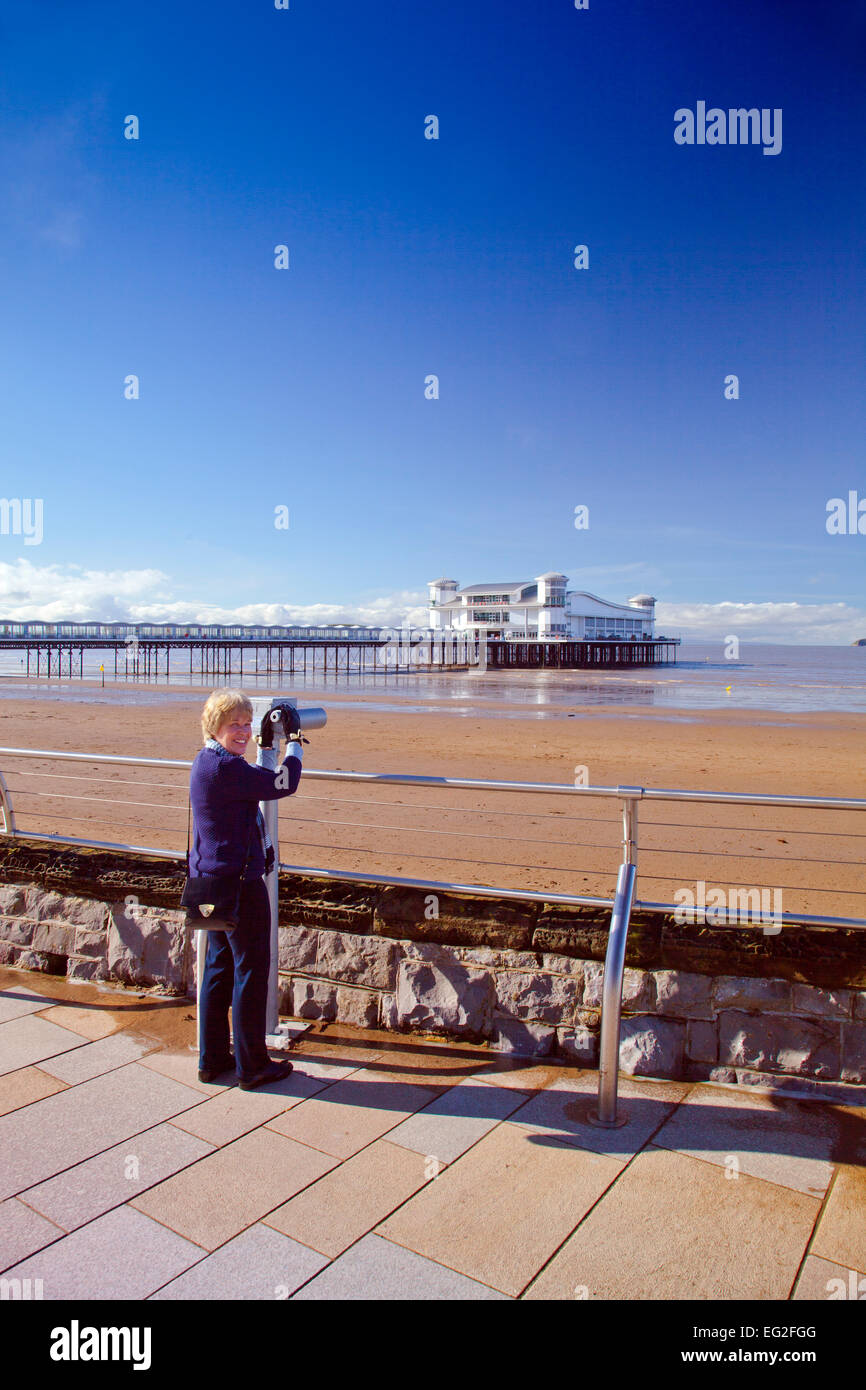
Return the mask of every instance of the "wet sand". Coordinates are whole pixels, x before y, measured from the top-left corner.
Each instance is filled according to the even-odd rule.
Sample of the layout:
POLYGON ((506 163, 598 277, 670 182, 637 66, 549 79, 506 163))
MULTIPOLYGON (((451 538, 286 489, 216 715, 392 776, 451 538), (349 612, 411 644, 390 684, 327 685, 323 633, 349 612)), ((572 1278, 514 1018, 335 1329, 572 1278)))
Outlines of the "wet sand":
MULTIPOLYGON (((390 711, 375 708, 380 696, 342 691, 333 695, 304 692, 299 704, 325 704, 329 724, 308 737, 301 790, 280 808, 281 859, 293 865, 556 892, 611 895, 620 854, 620 812, 614 799, 330 782, 309 776, 315 769, 574 784, 576 775, 594 786, 628 786, 866 799, 866 717, 854 714, 784 714, 768 711, 628 711, 577 706, 541 723, 515 707, 482 702, 477 714, 449 711, 447 699, 426 701, 387 694, 390 711)), ((640 898, 668 902, 675 887, 714 882, 781 889, 784 910, 866 917, 863 865, 866 821, 864 813, 643 801, 640 807, 640 898)), ((18 828, 184 851, 186 847, 187 772, 26 760, 3 753, 0 763, 13 794, 18 828)), ((201 744, 199 717, 204 694, 174 690, 145 704, 115 703, 129 688, 94 690, 88 702, 79 685, 75 702, 51 694, 0 700, 0 743, 5 747, 192 760, 201 744)))

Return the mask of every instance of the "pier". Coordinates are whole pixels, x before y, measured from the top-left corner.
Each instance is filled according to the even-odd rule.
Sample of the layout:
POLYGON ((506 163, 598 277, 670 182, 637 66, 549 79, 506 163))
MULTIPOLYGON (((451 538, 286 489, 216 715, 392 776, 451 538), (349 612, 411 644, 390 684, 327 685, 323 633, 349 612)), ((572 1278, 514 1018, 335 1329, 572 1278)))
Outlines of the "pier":
POLYGON ((484 667, 498 669, 615 669, 675 664, 679 639, 661 638, 638 640, 481 640, 459 634, 414 640, 410 630, 389 642, 380 638, 274 638, 169 636, 125 638, 100 636, 86 637, 0 637, 0 652, 21 652, 26 676, 85 678, 85 652, 104 652, 110 659, 104 673, 118 679, 147 679, 170 676, 175 655, 174 674, 219 676, 272 675, 278 678, 317 669, 323 671, 411 671, 484 667))
POLYGON ((512 640, 487 641, 487 666, 500 669, 528 668, 589 669, 607 669, 675 664, 679 639, 660 638, 634 641, 613 640, 567 641, 512 640))
POLYGON ((84 676, 84 652, 106 652, 112 661, 114 679, 144 679, 170 675, 172 654, 176 652, 175 673, 188 665, 188 675, 232 676, 236 674, 290 675, 316 666, 325 670, 363 670, 377 666, 375 652, 382 644, 374 639, 301 640, 215 639, 172 637, 130 639, 94 638, 14 638, 0 638, 0 652, 20 651, 25 654, 25 675, 39 677, 84 676), (353 652, 359 653, 356 663, 350 659, 353 652))

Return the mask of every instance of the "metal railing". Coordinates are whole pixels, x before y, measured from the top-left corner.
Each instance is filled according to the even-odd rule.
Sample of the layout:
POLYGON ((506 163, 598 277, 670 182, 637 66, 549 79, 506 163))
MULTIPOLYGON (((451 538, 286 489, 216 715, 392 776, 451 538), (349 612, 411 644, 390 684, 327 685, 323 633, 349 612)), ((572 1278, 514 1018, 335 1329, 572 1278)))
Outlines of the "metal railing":
MULTIPOLYGON (((562 784, 304 769, 301 786, 337 782, 362 787, 401 786, 426 789, 564 797, 583 801, 616 800, 622 815, 621 849, 615 889, 611 895, 502 887, 490 884, 278 863, 279 869, 312 877, 412 887, 439 893, 466 894, 557 905, 598 907, 611 911, 603 984, 598 1106, 592 1121, 606 1128, 626 1122, 616 1114, 622 984, 630 918, 633 911, 671 916, 681 923, 708 921, 721 927, 760 928, 774 934, 788 926, 866 930, 866 917, 756 909, 751 901, 746 914, 738 903, 735 908, 637 899, 635 895, 638 870, 638 803, 680 803, 748 807, 756 809, 796 808, 824 814, 866 812, 866 800, 646 788, 635 786, 598 787, 562 784)), ((61 801, 103 802, 118 806, 154 807, 164 815, 168 808, 187 817, 187 783, 131 783, 182 792, 181 803, 142 802, 53 791, 32 793, 11 786, 0 770, 0 813, 5 834, 48 842, 144 853, 182 861, 184 853, 171 849, 23 830, 15 808, 16 797, 42 795, 61 801)), ((0 757, 68 763, 189 771, 192 761, 0 747, 0 757)), ((862 871, 862 848, 851 858, 833 859, 789 854, 763 855, 763 862, 810 863, 862 871)), ((836 841, 866 840, 866 821, 861 830, 785 827, 787 835, 818 836, 836 841)), ((641 855, 724 857, 730 850, 691 850, 646 845, 641 855)), ((866 888, 825 888, 794 884, 796 890, 861 898, 866 888)), ((722 824, 704 829, 767 834, 767 827, 722 824)), ((433 836, 457 834, 465 838, 465 832, 402 826, 399 830, 433 836)), ((683 828, 683 822, 647 821, 647 830, 683 828)), ((471 808, 471 815, 498 818, 519 813, 471 808)), ((677 881, 677 874, 643 876, 661 882, 677 881)), ((271 1018, 276 1017, 275 983, 271 991, 271 1018)), ((30 773, 57 781, 62 773, 30 773)), ((364 827, 381 833, 381 821, 364 827)), ((526 835, 514 835, 514 843, 526 844, 526 835)), ((510 838, 500 832, 494 836, 498 844, 510 838)), ((272 815, 279 802, 266 803, 272 815)), ((612 851, 616 846, 587 842, 612 851)), ((609 817, 594 824, 611 824, 609 817)), ((311 797, 310 801, 339 799, 311 797)), ((566 843, 535 840, 531 843, 566 843)))

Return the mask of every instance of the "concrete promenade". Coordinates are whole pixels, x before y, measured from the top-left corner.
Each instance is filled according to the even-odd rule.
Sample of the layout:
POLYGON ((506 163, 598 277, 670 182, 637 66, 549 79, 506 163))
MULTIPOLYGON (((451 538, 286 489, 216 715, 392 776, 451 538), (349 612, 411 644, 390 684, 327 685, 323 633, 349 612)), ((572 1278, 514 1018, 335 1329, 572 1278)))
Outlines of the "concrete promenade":
POLYGON ((275 1300, 411 1299, 436 1300, 825 1300, 866 1294, 866 1109, 688 1082, 621 1079, 620 1098, 629 1124, 612 1132, 591 1127, 586 1117, 595 1100, 597 1073, 566 1065, 516 1059, 481 1047, 301 1021, 289 1080, 254 1092, 241 1092, 232 1073, 211 1086, 198 1082, 192 1002, 73 984, 62 978, 3 968, 0 972, 0 1267, 4 1280, 30 1280, 31 1297, 68 1300, 275 1300))

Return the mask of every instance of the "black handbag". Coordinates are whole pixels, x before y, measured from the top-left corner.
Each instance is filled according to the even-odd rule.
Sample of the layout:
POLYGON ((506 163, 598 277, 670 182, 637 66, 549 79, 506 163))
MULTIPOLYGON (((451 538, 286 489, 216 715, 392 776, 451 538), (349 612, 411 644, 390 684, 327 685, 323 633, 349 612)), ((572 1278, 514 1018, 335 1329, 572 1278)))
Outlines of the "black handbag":
POLYGON ((255 819, 248 840, 245 860, 240 875, 208 875, 186 878, 179 905, 186 908, 185 926, 193 930, 208 931, 231 931, 236 927, 239 919, 242 886, 249 861, 253 832, 258 824, 255 819))

